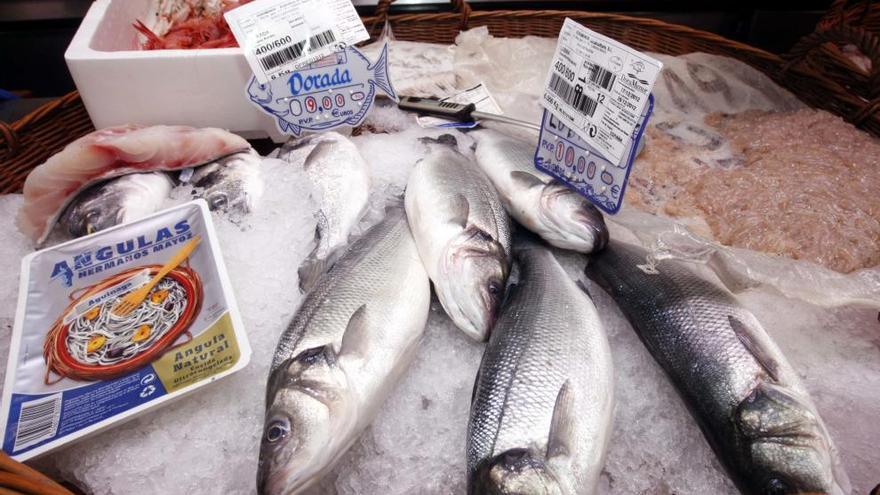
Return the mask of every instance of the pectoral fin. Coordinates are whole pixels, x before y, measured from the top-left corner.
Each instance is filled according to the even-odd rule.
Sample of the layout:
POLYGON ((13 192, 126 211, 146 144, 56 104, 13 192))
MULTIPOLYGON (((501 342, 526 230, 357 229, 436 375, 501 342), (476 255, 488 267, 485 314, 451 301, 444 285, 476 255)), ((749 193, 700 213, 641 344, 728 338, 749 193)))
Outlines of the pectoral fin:
POLYGON ((339 354, 350 356, 365 356, 367 352, 368 340, 369 335, 367 325, 368 321, 366 317, 366 305, 364 304, 355 311, 350 318, 342 338, 339 354))
POLYGON ((771 379, 778 382, 779 380, 779 366, 775 359, 761 346, 754 331, 744 322, 735 317, 729 315, 728 320, 737 337, 746 349, 766 372, 771 379))
POLYGON ((466 228, 470 208, 468 200, 461 194, 457 194, 454 198, 450 206, 451 216, 449 219, 450 223, 453 223, 462 227, 462 228, 466 228))
POLYGON ((546 457, 549 459, 555 457, 569 457, 574 450, 573 442, 575 437, 574 422, 576 417, 574 392, 568 379, 562 386, 558 392, 555 404, 548 437, 547 452, 546 457))
POLYGON ((537 176, 527 172, 517 170, 510 172, 510 177, 516 186, 525 188, 540 187, 544 187, 544 182, 540 180, 537 176))

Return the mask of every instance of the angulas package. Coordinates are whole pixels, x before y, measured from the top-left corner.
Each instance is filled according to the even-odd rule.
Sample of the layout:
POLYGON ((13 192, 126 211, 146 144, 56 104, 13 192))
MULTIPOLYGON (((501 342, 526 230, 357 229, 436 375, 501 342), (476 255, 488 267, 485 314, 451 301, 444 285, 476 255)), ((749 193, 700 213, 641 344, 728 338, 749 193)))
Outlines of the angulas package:
POLYGON ((32 253, 23 259, 19 295, 0 413, 3 450, 18 460, 25 460, 122 421, 239 370, 247 364, 251 352, 230 285, 206 202, 200 200, 173 207, 140 220, 32 253))

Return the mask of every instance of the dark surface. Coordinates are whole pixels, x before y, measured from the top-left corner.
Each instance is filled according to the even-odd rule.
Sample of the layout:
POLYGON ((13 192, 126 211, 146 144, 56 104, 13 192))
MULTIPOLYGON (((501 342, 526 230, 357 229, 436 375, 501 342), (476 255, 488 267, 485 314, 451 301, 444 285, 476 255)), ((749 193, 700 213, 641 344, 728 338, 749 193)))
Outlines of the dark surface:
MULTIPOLYGON (((538 2, 490 0, 470 3, 474 9, 528 8, 578 10, 621 13, 654 18, 669 22, 687 25, 776 52, 785 52, 802 36, 810 33, 831 0, 820 0, 760 2, 756 0, 718 0, 711 2, 699 2, 692 0, 611 0, 538 2)), ((0 88, 36 97, 59 96, 75 89, 64 60, 64 53, 91 1, 87 0, 0 0, 0 88)), ((449 3, 420 0, 398 0, 392 7, 392 13, 442 10, 451 8, 449 3)), ((377 0, 354 0, 361 14, 371 12, 377 0)), ((4 120, 23 102, 2 105, 6 110, 0 116, 4 120)))

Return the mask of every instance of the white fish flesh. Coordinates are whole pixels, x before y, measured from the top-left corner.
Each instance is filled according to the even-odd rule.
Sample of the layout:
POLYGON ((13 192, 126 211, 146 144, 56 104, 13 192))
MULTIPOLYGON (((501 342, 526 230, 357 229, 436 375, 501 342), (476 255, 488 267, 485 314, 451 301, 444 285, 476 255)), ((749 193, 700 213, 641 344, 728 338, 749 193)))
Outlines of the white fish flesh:
POLYGON ((126 125, 98 130, 76 140, 29 173, 24 186, 24 202, 17 219, 18 228, 38 246, 42 244, 67 205, 83 190, 94 184, 111 178, 134 173, 175 170, 200 165, 249 148, 249 144, 242 138, 221 129, 180 126, 151 126, 126 125))

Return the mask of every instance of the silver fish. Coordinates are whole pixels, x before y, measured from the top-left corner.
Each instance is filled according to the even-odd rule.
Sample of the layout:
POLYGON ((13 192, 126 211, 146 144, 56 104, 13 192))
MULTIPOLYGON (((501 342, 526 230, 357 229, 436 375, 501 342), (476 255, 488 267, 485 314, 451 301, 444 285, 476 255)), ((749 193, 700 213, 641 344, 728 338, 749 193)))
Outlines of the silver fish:
POLYGON ((454 136, 446 134, 433 143, 427 156, 416 164, 410 175, 405 193, 405 205, 411 228, 422 259, 442 305, 455 324, 469 336, 478 341, 485 341, 496 317, 501 302, 510 264, 510 230, 509 219, 502 207, 496 191, 483 172, 468 158, 457 151, 454 136))
POLYGON ((253 211, 264 190, 264 185, 260 171, 262 159, 255 151, 234 154, 195 169, 188 182, 199 189, 193 191, 193 197, 205 198, 211 210, 250 212, 253 211))
POLYGON ((476 154, 477 162, 495 186, 508 213, 518 222, 554 246, 585 253, 601 250, 608 242, 608 231, 601 213, 585 198, 564 184, 537 170, 534 165, 535 146, 492 130, 481 130, 469 133, 477 142, 476 154))
POLYGON ((537 245, 516 243, 515 250, 521 277, 505 304, 485 352, 475 386, 468 431, 467 459, 468 473, 468 492, 472 494, 546 494, 568 495, 594 493, 602 469, 611 428, 613 405, 613 378, 611 354, 602 323, 591 300, 569 277, 547 249, 537 245))
POLYGON ((425 327, 430 304, 430 284, 420 260, 402 208, 390 209, 385 219, 354 242, 348 250, 321 278, 305 300, 277 345, 267 386, 266 412, 257 483, 260 494, 298 494, 315 483, 327 472, 373 420, 379 408, 411 362, 425 327))
POLYGON ((115 225, 142 218, 158 210, 169 195, 172 187, 172 181, 165 172, 155 172, 151 173, 133 174, 112 179, 92 187, 80 194, 67 208, 61 218, 61 227, 74 237, 79 237, 109 228, 115 225))
POLYGON ((313 286, 317 279, 343 250, 351 232, 366 210, 371 184, 370 168, 353 143, 345 137, 335 132, 325 132, 294 141, 282 148, 280 157, 302 169, 320 194, 319 210, 316 214, 316 246, 300 269, 300 286, 304 291, 313 286))
POLYGON ((742 492, 755 495, 808 493, 837 494, 850 493, 848 478, 839 464, 835 447, 807 392, 795 371, 752 313, 740 306, 729 293, 696 276, 679 262, 668 260, 660 262, 650 274, 639 267, 646 262, 646 252, 635 246, 613 242, 589 263, 586 273, 611 294, 655 359, 666 372, 694 416, 708 442, 742 492))

